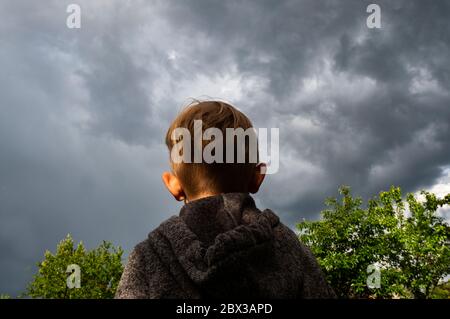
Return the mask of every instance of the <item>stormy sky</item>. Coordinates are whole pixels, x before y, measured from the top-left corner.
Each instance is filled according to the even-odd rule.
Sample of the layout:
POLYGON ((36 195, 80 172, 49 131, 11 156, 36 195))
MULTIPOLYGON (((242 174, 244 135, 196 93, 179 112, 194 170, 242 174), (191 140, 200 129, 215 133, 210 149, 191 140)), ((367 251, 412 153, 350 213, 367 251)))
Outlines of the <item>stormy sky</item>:
POLYGON ((229 101, 246 113, 257 127, 280 128, 280 171, 268 178, 256 198, 260 208, 271 207, 290 227, 303 218, 316 219, 326 197, 335 196, 339 185, 350 185, 357 195, 370 196, 397 184, 407 193, 429 188, 441 195, 450 192, 450 1, 370 1, 359 0, 325 1, 321 0, 195 1, 106 1, 37 1, 1 0, 0 8, 0 292, 16 295, 24 290, 45 250, 52 249, 68 232, 92 248, 105 239, 123 247, 127 252, 153 228, 181 208, 163 188, 160 176, 167 167, 168 155, 163 142, 167 126, 189 98, 220 98, 229 101), (66 8, 71 2, 81 5, 81 29, 68 29, 66 8), (366 7, 373 2, 381 6, 381 29, 368 29, 366 7))

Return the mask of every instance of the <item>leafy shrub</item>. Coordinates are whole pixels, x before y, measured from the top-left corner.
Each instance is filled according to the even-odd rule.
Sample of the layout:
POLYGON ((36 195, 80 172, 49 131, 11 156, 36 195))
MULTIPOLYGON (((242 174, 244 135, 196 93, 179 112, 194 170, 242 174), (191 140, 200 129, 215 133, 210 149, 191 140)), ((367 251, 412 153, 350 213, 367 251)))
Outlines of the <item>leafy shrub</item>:
POLYGON ((56 253, 54 255, 49 251, 45 251, 44 260, 38 263, 38 272, 34 277, 33 281, 28 285, 26 293, 23 295, 34 298, 49 298, 68 299, 91 298, 113 298, 124 267, 121 262, 123 251, 120 247, 114 247, 111 243, 104 241, 96 248, 90 251, 86 250, 81 241, 75 248, 73 239, 69 235, 57 245, 56 253), (78 265, 80 269, 80 288, 70 288, 67 282, 68 278, 71 274, 67 272, 68 266, 73 264, 78 265))

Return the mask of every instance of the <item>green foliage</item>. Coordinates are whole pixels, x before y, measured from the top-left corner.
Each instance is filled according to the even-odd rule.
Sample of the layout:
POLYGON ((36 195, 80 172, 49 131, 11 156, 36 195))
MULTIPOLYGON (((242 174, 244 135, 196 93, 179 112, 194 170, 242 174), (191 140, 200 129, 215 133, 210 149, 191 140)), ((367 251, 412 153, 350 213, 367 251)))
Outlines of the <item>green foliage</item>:
POLYGON ((323 219, 319 221, 304 221, 296 225, 300 231, 299 239, 312 249, 325 273, 328 281, 340 298, 384 298, 401 297, 430 298, 433 290, 444 276, 450 274, 450 228, 443 219, 436 215, 437 208, 450 203, 450 194, 439 200, 434 194, 423 192, 425 202, 418 201, 411 193, 406 198, 410 214, 407 213, 400 189, 393 187, 387 192, 381 192, 378 197, 369 200, 367 207, 363 209, 361 198, 353 198, 348 187, 340 187, 341 200, 331 198, 326 201, 328 209, 322 212, 323 219), (382 273, 380 287, 370 289, 367 284, 368 273, 366 268, 372 264, 377 265, 382 273))
POLYGON ((45 252, 44 260, 38 264, 38 273, 34 276, 34 280, 28 285, 25 295, 34 298, 48 298, 69 299, 92 298, 113 298, 121 275, 123 271, 123 266, 121 262, 123 251, 120 247, 114 247, 111 243, 103 241, 98 247, 90 251, 86 250, 81 241, 75 248, 73 239, 69 235, 57 245, 56 253, 52 254, 49 250, 45 252), (74 264, 80 266, 81 280, 80 288, 68 288, 67 279, 70 273, 66 273, 68 266, 74 264))
POLYGON ((450 282, 447 282, 440 285, 439 285, 433 290, 431 298, 436 299, 450 299, 450 282))
POLYGON ((11 299, 11 297, 9 295, 5 294, 0 294, 0 299, 11 299))

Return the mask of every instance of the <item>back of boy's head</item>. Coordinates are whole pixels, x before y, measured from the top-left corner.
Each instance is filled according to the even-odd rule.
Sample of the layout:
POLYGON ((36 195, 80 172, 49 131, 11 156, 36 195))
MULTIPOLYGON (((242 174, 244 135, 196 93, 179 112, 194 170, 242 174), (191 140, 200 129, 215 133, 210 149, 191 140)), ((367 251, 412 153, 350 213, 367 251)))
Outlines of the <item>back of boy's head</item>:
MULTIPOLYGON (((232 163, 226 163, 226 128, 241 128, 244 130, 254 127, 248 117, 234 107, 227 103, 220 101, 195 101, 182 110, 172 123, 169 128, 166 135, 166 143, 170 154, 175 144, 179 141, 173 139, 173 133, 176 128, 185 128, 190 131, 192 150, 194 149, 194 120, 202 120, 202 133, 209 128, 216 128, 222 131, 223 139, 223 155, 224 159, 223 163, 206 163, 203 159, 201 163, 188 162, 174 163, 171 158, 171 165, 174 173, 180 181, 187 196, 192 197, 205 193, 248 192, 248 184, 254 173, 257 164, 249 160, 249 143, 247 138, 244 140, 245 144, 245 160, 242 164, 235 161, 232 163)), ((237 148, 239 148, 238 140, 234 139, 234 154, 236 159, 237 148)), ((202 152, 204 148, 210 141, 202 141, 202 152)))

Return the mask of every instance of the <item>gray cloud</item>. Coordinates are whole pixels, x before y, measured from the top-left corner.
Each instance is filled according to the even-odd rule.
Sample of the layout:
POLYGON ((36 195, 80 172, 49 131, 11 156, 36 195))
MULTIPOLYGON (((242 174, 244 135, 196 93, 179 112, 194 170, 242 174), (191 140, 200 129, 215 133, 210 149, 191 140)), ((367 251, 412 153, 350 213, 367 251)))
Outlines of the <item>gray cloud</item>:
POLYGON ((365 27, 367 1, 133 1, 78 1, 82 8, 82 29, 70 30, 65 27, 67 2, 54 0, 43 3, 24 1, 2 1, 0 5, 0 184, 0 291, 15 294, 24 289, 45 249, 51 248, 68 233, 92 247, 104 239, 130 249, 153 228, 180 208, 165 191, 160 181, 160 173, 167 168, 167 155, 162 140, 168 124, 189 97, 211 96, 230 100, 250 116, 257 127, 281 127, 281 165, 279 173, 269 177, 256 199, 261 206, 274 208, 286 223, 292 225, 302 218, 316 218, 326 196, 335 195, 338 185, 348 184, 361 196, 369 196, 392 185, 400 185, 406 192, 438 185, 444 168, 450 166, 450 94, 450 71, 448 61, 450 54, 450 4, 444 0, 425 4, 421 1, 378 1, 382 9, 382 30, 370 30, 365 27))

